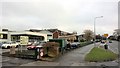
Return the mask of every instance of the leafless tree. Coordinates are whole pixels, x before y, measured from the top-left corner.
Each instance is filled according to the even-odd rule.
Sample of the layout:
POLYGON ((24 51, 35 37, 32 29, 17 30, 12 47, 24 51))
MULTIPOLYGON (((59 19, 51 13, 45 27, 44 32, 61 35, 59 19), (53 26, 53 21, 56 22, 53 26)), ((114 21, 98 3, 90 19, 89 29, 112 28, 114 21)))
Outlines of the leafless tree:
POLYGON ((94 38, 93 31, 89 30, 84 30, 84 38, 88 41, 92 40, 94 38))

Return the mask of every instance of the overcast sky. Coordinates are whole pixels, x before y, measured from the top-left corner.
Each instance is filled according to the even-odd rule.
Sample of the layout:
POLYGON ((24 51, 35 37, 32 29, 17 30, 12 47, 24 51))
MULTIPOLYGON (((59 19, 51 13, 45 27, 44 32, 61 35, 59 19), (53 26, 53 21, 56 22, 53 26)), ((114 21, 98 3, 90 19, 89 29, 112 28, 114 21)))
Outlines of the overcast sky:
POLYGON ((19 31, 26 30, 34 28, 35 29, 47 29, 52 28, 52 29, 56 28, 64 31, 71 32, 76 31, 79 33, 77 34, 82 34, 84 30, 88 29, 93 30, 94 26, 94 18, 99 16, 103 16, 103 18, 97 18, 96 21, 96 33, 98 34, 102 34, 107 33, 112 34, 114 30, 118 28, 118 0, 18 0, 20 1, 12 0, 1 0, 0 4, 1 14, 0 19, 2 20, 0 24, 1 27, 3 28, 7 28, 10 30, 14 30, 19 31))

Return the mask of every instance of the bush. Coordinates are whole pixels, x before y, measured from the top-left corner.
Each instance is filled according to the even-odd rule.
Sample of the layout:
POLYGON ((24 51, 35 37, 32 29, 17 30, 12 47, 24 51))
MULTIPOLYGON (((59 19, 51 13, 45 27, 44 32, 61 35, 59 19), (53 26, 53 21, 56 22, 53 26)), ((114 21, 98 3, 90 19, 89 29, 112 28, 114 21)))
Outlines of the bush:
POLYGON ((94 43, 91 41, 87 41, 83 42, 80 42, 80 46, 84 46, 94 43))
POLYGON ((85 42, 85 40, 83 39, 81 39, 80 42, 85 42))

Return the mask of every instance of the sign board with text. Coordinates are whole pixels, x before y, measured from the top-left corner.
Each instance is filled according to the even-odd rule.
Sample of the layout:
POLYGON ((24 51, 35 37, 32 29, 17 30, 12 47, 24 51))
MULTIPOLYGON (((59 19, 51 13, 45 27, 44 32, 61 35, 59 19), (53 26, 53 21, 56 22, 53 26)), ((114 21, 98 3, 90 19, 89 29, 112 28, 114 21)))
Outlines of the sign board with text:
POLYGON ((104 37, 108 37, 108 34, 104 34, 104 37))
POLYGON ((27 45, 28 43, 28 36, 20 36, 20 45, 27 45))

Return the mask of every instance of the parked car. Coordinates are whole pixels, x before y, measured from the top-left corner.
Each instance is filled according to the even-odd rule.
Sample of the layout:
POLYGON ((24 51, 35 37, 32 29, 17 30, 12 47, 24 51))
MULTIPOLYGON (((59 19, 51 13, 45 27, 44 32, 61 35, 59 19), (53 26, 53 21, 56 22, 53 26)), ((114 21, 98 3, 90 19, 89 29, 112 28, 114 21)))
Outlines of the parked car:
POLYGON ((2 48, 10 48, 11 46, 15 46, 17 48, 19 44, 20 43, 12 42, 5 42, 2 44, 2 48))
POLYGON ((67 43, 66 50, 72 49, 71 48, 71 44, 69 43, 67 43))
POLYGON ((40 44, 36 46, 36 48, 40 48, 44 46, 42 45, 46 44, 44 42, 40 43, 40 44))
POLYGON ((80 47, 80 43, 78 42, 74 42, 70 44, 72 48, 76 48, 80 47))
POLYGON ((1 41, 0 44, 0 48, 1 48, 3 43, 1 41))
POLYGON ((27 45, 30 45, 34 43, 35 42, 28 42, 27 45))
POLYGON ((30 50, 35 49, 38 44, 39 46, 39 43, 34 42, 32 43, 27 45, 27 49, 30 50))
POLYGON ((100 39, 96 39, 95 43, 96 42, 100 42, 101 40, 100 39))
POLYGON ((109 39, 109 43, 112 43, 111 39, 110 41, 109 39))
POLYGON ((43 47, 43 45, 47 42, 40 41, 42 42, 35 42, 27 46, 28 51, 29 50, 33 50, 37 48, 43 47))
POLYGON ((101 43, 105 43, 107 41, 105 40, 101 40, 101 43))

